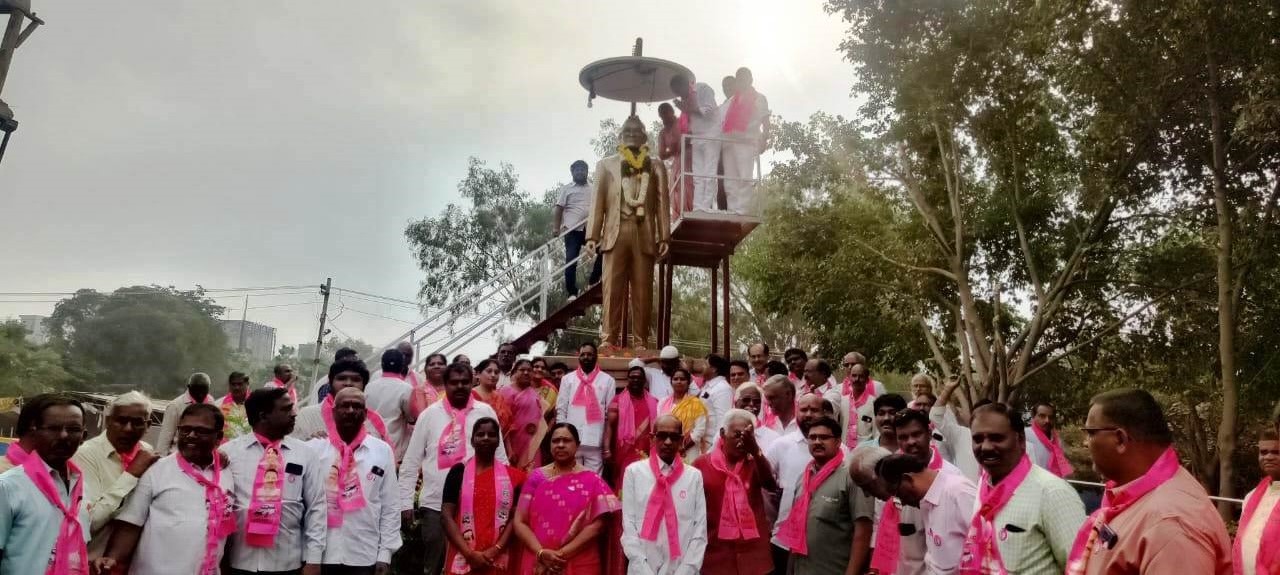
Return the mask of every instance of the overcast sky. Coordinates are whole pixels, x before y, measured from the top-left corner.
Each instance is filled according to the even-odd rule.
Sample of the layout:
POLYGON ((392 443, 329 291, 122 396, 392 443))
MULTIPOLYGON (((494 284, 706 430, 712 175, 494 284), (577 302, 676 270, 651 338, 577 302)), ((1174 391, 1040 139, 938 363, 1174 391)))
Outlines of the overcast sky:
MULTIPOLYGON (((852 70, 836 51, 845 27, 816 1, 748 0, 646 2, 293 0, 79 2, 32 0, 45 22, 18 51, 2 96, 21 124, 0 167, 0 245, 4 246, 1 292, 62 292, 146 284, 224 288, 322 283, 409 300, 415 299, 421 277, 402 235, 407 221, 435 214, 453 200, 469 156, 514 165, 526 190, 537 194, 568 178, 568 164, 579 157, 593 162, 589 143, 602 119, 626 117, 626 105, 599 99, 590 110, 576 76, 592 60, 629 54, 635 37, 645 37, 645 54, 679 62, 719 90, 719 77, 749 65, 775 113, 797 121, 818 110, 850 115, 852 70)), ((315 339, 316 296, 295 293, 250 299, 249 319, 276 327, 280 345, 315 339)), ((415 310, 346 298, 334 324, 342 332, 381 346, 419 317, 415 310)), ((55 298, 0 296, 0 317, 50 313, 55 298)), ((226 306, 242 307, 238 296, 219 299, 226 306)), ((653 121, 656 109, 642 106, 641 117, 653 121)), ((473 354, 494 345, 480 339, 473 354)))

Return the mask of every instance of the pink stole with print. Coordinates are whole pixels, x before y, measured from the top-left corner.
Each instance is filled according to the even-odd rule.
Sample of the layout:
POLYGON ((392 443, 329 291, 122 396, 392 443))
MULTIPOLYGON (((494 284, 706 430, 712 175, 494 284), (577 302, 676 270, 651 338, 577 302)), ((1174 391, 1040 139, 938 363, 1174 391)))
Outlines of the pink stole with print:
POLYGON ((1141 477, 1123 486, 1118 491, 1114 481, 1108 481, 1105 487, 1101 507, 1090 516, 1078 532, 1069 555, 1066 571, 1066 575, 1079 575, 1084 573, 1094 550, 1098 536, 1098 528, 1111 521, 1139 499, 1161 486, 1175 475, 1180 468, 1178 457, 1174 449, 1171 445, 1141 477))
MULTIPOLYGON (((1255 572, 1259 575, 1280 573, 1280 511, 1279 504, 1270 511, 1263 529, 1255 560, 1255 572)), ((1246 500, 1238 526, 1238 531, 1233 547, 1233 574, 1242 575, 1244 571, 1244 562, 1242 546, 1245 530, 1257 511, 1259 505, 1271 483, 1270 477, 1264 476, 1250 497, 1246 500)))
POLYGON ((599 400, 595 393, 594 382, 600 373, 598 364, 590 374, 585 374, 580 367, 575 370, 579 383, 572 400, 572 405, 582 407, 586 413, 586 421, 591 424, 603 422, 604 416, 599 404, 599 400))
POLYGON ((725 475, 724 493, 722 499, 722 507, 718 525, 717 538, 723 540, 749 540, 758 538, 760 534, 755 521, 755 516, 749 500, 748 492, 754 471, 754 466, 747 466, 750 458, 744 458, 730 468, 725 451, 725 441, 721 441, 709 457, 712 467, 725 475))
POLYGON ((219 575, 219 557, 224 540, 238 530, 234 510, 220 484, 221 472, 220 457, 215 453, 212 462, 212 479, 207 478, 192 466, 180 453, 176 453, 175 458, 180 470, 204 489, 204 495, 207 512, 206 537, 204 555, 198 575, 219 575))
MULTIPOLYGON (((459 527, 463 537, 473 547, 475 542, 475 499, 476 461, 474 458, 465 464, 459 507, 459 527)), ((514 503, 514 490, 507 466, 495 460, 493 466, 496 502, 494 512, 494 535, 500 537, 502 530, 511 517, 514 503)), ((462 553, 458 551, 454 557, 449 573, 467 573, 471 571, 470 565, 462 553)), ((504 552, 495 558, 495 567, 499 570, 507 569, 508 555, 504 552)))
POLYGON ((994 523, 997 515, 1011 499, 1031 470, 1031 463, 1025 453, 1020 462, 998 485, 992 486, 988 474, 983 470, 978 494, 980 507, 973 517, 965 539, 959 572, 963 575, 993 574, 1008 575, 997 542, 997 536, 994 523))
POLYGON ((445 470, 465 461, 467 452, 467 442, 466 419, 475 405, 474 396, 468 396, 467 404, 461 409, 455 409, 448 399, 441 402, 449 420, 440 437, 437 449, 438 459, 438 469, 445 470))
MULTIPOLYGON (((635 420, 635 411, 632 398, 629 392, 624 392, 618 396, 618 417, 617 444, 621 449, 634 445, 639 429, 638 424, 635 420)), ((648 409, 648 423, 651 427, 658 416, 657 400, 646 391, 643 400, 646 404, 648 409)))
POLYGON ((285 465, 281 446, 283 439, 272 441, 255 432, 255 439, 265 448, 257 467, 247 515, 245 542, 250 547, 266 548, 273 547, 282 516, 284 483, 282 475, 285 465), (274 477, 268 478, 267 473, 274 473, 274 477))
POLYGON ((79 511, 83 502, 83 476, 76 464, 70 460, 66 461, 67 478, 74 482, 70 495, 71 505, 67 506, 63 503, 59 490, 42 458, 28 455, 21 466, 24 472, 48 502, 61 512, 62 518, 58 534, 53 547, 53 559, 46 571, 45 575, 87 575, 89 571, 87 548, 79 515, 79 511))
POLYGON ((1066 477, 1072 474, 1074 470, 1065 454, 1060 442, 1060 435, 1056 432, 1050 437, 1037 425, 1033 423, 1031 427, 1038 441, 1051 453, 1047 470, 1060 477, 1066 477))
POLYGON ((672 560, 679 558, 682 554, 679 538, 678 521, 672 488, 682 475, 685 467, 682 459, 678 456, 673 459, 671 475, 665 477, 661 472, 657 450, 653 450, 649 458, 649 467, 655 479, 655 486, 648 499, 640 532, 640 539, 656 543, 660 525, 666 529, 669 556, 672 560))
MULTIPOLYGON (((325 398, 327 409, 322 407, 321 412, 327 434, 327 438, 338 454, 336 477, 331 485, 327 485, 327 524, 330 529, 343 526, 345 513, 365 508, 366 503, 355 460, 355 453, 367 436, 367 430, 361 425, 357 435, 350 443, 345 442, 338 432, 332 412, 332 395, 325 398)), ((368 413, 377 413, 370 410, 368 413)))

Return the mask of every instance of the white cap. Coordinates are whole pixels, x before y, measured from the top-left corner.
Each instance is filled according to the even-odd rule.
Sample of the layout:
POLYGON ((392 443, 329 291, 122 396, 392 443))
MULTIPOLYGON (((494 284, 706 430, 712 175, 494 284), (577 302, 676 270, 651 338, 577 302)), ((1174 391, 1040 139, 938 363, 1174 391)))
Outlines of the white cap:
POLYGON ((639 367, 644 369, 645 364, 641 359, 635 358, 630 361, 628 365, 628 369, 639 367))
POLYGON ((663 347, 658 358, 663 359, 678 359, 680 356, 678 349, 674 346, 668 345, 663 347))

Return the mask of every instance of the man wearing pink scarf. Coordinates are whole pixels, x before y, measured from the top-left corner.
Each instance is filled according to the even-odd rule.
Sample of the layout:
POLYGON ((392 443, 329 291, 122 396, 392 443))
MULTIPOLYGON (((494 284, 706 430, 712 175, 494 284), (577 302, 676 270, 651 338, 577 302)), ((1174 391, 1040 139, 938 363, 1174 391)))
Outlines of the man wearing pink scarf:
POLYGON ((722 128, 726 141, 721 149, 724 169, 724 184, 728 211, 739 214, 749 213, 754 189, 754 168, 759 155, 767 148, 770 131, 768 100, 754 89, 751 70, 745 67, 737 69, 735 85, 737 90, 729 102, 722 128))
POLYGON ((1085 518, 1083 505, 1076 491, 1064 480, 1032 463, 1026 454, 1023 427, 1019 413, 1004 404, 994 403, 975 408, 971 423, 974 452, 983 469, 979 482, 979 490, 962 553, 960 573, 1003 575, 1058 575, 1064 572, 1067 556, 1077 531, 1085 518))
POLYGON ((1280 437, 1274 428, 1269 427, 1260 434, 1258 445, 1258 460, 1263 476, 1257 486, 1244 497, 1245 503, 1233 549, 1234 575, 1265 575, 1280 572, 1280 516, 1280 506, 1276 506, 1280 499, 1280 437))
POLYGON ((1094 396, 1084 427, 1086 442, 1096 470, 1107 479, 1101 507, 1092 514, 1076 534, 1065 572, 1069 575, 1156 574, 1232 575, 1231 547, 1224 524, 1200 482, 1181 466, 1173 446, 1173 436, 1158 402, 1145 390, 1121 389, 1094 396))
POLYGON ((769 540, 771 525, 765 515, 763 491, 776 492, 777 485, 769 463, 756 443, 753 428, 755 417, 745 410, 735 409, 726 414, 725 426, 720 430, 721 438, 713 452, 698 459, 694 465, 702 474, 706 496, 707 514, 707 543, 703 572, 709 574, 740 575, 763 575, 773 570, 769 540))
MULTIPOLYGON (((486 417, 497 420, 497 414, 489 405, 475 400, 472 393, 474 378, 471 366, 456 363, 447 367, 444 373, 446 399, 431 405, 419 416, 399 470, 400 499, 403 525, 407 527, 416 523, 422 532, 423 548, 410 550, 424 555, 424 563, 428 573, 440 573, 445 563, 446 541, 441 518, 444 484, 451 468, 474 457, 474 448, 468 436, 477 421, 486 417), (417 492, 419 471, 422 477, 421 494, 417 492)), ((502 464, 509 464, 507 452, 500 438, 496 457, 502 464)))
POLYGON ((625 469, 622 493, 622 547, 627 557, 629 574, 680 575, 695 575, 701 571, 707 543, 707 512, 701 473, 697 468, 685 465, 678 452, 684 436, 681 422, 673 416, 668 415, 657 418, 652 436, 654 447, 648 458, 633 463, 625 469))
POLYGON ((177 422, 186 406, 195 403, 204 403, 215 404, 214 400, 210 394, 211 381, 208 375, 203 373, 194 373, 189 378, 184 393, 169 402, 166 408, 161 427, 155 446, 156 455, 163 457, 172 451, 177 422))
POLYGON ((614 378, 607 373, 602 372, 597 365, 597 346, 589 342, 581 345, 578 351, 578 368, 562 377, 556 405, 556 421, 570 423, 579 431, 581 441, 577 453, 578 460, 586 468, 598 474, 602 473, 606 449, 605 414, 616 393, 614 378))
POLYGON ((83 476, 71 459, 85 437, 84 412, 80 403, 70 397, 54 394, 44 394, 32 398, 23 405, 16 425, 31 435, 33 448, 20 465, 0 475, 0 573, 18 575, 61 575, 65 573, 88 573, 87 545, 90 518, 83 500, 83 476))
POLYGON ((1056 428, 1056 407, 1050 403, 1040 402, 1033 407, 1031 424, 1026 429, 1026 441, 1028 454, 1034 464, 1047 470, 1060 477, 1068 477, 1073 473, 1074 469, 1066 457, 1062 439, 1056 428))

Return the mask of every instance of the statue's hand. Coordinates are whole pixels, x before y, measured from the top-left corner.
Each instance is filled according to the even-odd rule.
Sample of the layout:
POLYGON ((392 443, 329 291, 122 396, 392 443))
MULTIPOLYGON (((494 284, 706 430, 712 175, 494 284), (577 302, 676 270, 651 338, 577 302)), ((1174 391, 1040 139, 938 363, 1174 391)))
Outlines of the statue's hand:
POLYGON ((595 241, 587 241, 583 248, 581 256, 584 261, 589 261, 594 259, 597 255, 596 251, 597 245, 595 241))
POLYGON ((662 241, 664 242, 659 242, 658 247, 657 259, 661 260, 661 259, 665 258, 669 250, 669 246, 668 242, 662 241))

